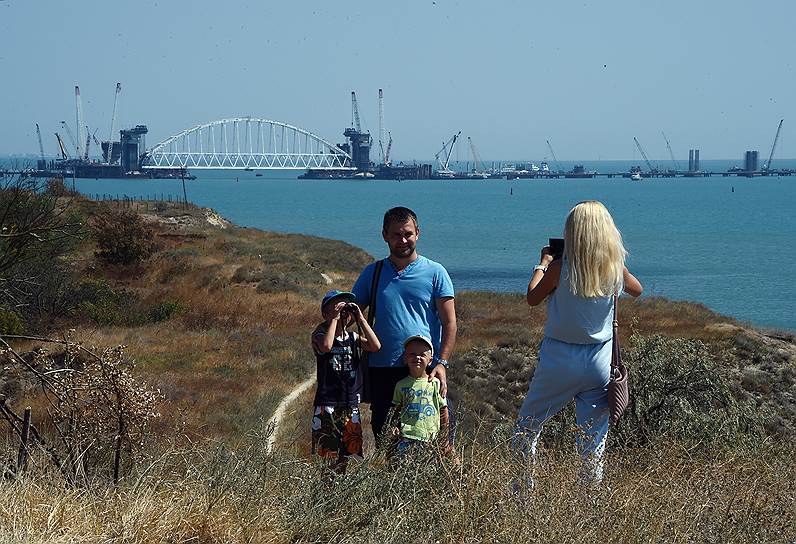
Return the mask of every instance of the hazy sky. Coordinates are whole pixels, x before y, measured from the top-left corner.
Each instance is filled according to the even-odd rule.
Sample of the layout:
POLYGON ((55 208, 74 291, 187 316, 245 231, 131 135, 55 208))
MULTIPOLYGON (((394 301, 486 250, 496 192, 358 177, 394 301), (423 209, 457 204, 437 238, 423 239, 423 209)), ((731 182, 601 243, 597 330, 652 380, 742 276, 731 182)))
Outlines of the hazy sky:
POLYGON ((350 90, 357 90, 363 124, 375 135, 378 129, 377 89, 385 89, 385 124, 393 134, 395 159, 430 159, 455 130, 473 138, 484 160, 541 159, 549 155, 544 140, 551 139, 560 160, 634 158, 633 136, 638 136, 651 158, 669 157, 660 130, 665 131, 679 159, 686 159, 689 147, 700 147, 703 159, 740 157, 747 148, 769 152, 779 118, 785 119, 777 157, 796 157, 796 74, 795 1, 773 0, 764 2, 673 0, 534 1, 368 0, 355 2, 203 0, 70 1, 0 0, 0 154, 37 153, 35 122, 41 123, 47 153, 56 153, 54 132, 62 118, 75 126, 74 84, 81 86, 86 123, 107 139, 116 81, 123 83, 118 116, 120 125, 148 124, 150 146, 177 132, 201 123, 232 116, 262 117, 294 124, 335 142, 343 140, 341 132, 350 122, 350 90))

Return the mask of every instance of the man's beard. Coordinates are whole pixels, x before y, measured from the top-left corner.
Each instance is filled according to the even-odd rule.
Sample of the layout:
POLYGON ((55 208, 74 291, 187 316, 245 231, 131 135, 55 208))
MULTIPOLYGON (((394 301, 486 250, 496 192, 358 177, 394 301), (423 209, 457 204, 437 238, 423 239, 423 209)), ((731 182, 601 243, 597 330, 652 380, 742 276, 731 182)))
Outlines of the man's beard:
POLYGON ((391 255, 397 258, 403 258, 411 256, 415 249, 415 246, 409 246, 402 249, 398 248, 395 249, 390 247, 391 251, 391 255))

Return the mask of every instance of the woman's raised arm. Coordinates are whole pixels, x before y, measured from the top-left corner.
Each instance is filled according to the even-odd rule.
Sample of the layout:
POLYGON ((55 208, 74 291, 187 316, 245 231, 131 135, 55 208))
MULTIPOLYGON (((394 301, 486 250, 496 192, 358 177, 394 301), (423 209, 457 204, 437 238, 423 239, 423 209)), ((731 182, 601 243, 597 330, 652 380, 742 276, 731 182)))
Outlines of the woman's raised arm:
POLYGON ((527 289, 526 298, 527 303, 531 306, 536 306, 542 302, 558 285, 561 271, 561 260, 557 259, 549 264, 545 273, 540 270, 535 270, 532 276, 527 289))
POLYGON ((641 295, 643 291, 643 288, 638 279, 625 267, 623 273, 624 292, 634 297, 637 297, 641 295))

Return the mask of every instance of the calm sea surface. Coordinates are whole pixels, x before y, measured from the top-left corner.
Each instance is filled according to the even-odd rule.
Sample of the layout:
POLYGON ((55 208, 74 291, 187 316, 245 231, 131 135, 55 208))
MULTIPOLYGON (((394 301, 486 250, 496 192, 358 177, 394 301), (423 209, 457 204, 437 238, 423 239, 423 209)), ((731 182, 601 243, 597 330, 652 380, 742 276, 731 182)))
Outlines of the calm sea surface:
MULTIPOLYGON (((253 172, 194 172, 198 179, 186 182, 189 200, 213 208, 236 224, 268 230, 309 234, 347 241, 379 257, 387 253, 380 234, 383 211, 395 205, 409 206, 419 214, 421 230, 419 252, 446 265, 458 290, 525 291, 532 266, 538 262, 539 250, 549 237, 561 236, 565 215, 574 204, 588 198, 605 202, 622 232, 630 254, 628 266, 645 286, 645 294, 700 302, 721 313, 759 325, 795 330, 796 224, 796 177, 764 178, 648 179, 638 183, 623 179, 565 180, 401 181, 296 181, 296 173, 268 174, 256 178, 253 172)), ((77 189, 88 194, 104 193, 124 195, 182 195, 179 180, 77 180, 77 189)))

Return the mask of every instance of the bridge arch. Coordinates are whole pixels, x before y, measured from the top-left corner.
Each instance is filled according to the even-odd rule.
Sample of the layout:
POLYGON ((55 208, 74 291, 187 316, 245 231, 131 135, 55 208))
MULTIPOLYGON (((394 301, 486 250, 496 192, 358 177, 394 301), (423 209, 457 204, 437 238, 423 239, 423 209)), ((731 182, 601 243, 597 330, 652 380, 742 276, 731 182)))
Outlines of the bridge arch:
POLYGON ((282 122, 252 117, 238 117, 219 120, 199 125, 183 131, 159 143, 146 153, 141 162, 142 168, 235 169, 299 169, 318 168, 336 170, 353 170, 350 154, 324 139, 308 131, 282 122))

